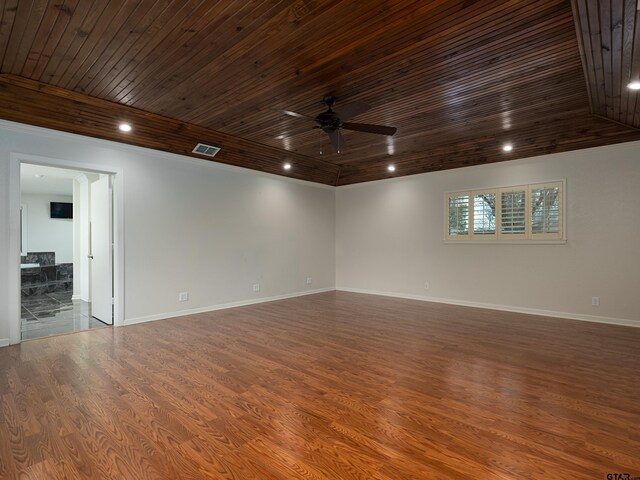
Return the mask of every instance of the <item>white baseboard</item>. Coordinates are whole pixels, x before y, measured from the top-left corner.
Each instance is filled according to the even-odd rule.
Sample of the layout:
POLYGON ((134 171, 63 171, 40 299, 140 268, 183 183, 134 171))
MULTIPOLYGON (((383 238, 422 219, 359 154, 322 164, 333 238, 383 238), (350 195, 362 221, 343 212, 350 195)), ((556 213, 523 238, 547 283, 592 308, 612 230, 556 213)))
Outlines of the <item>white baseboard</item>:
POLYGON ((7 338, 0 338, 0 347, 10 346, 10 340, 7 338))
POLYGON ((335 291, 334 287, 320 289, 310 290, 275 296, 240 301, 192 309, 154 315, 140 317, 124 320, 124 326, 132 325, 140 323, 196 314, 210 312, 225 309, 263 303, 279 300, 297 297, 326 292, 335 291))
POLYGON ((338 291, 376 295, 429 302, 440 303, 478 308, 536 315, 592 322, 625 326, 640 327, 640 320, 626 319, 581 314, 566 312, 562 312, 513 306, 501 305, 452 299, 441 298, 391 292, 374 291, 372 290, 336 287, 337 292, 338 291))
POLYGON ((72 300, 80 300, 81 298, 81 296, 79 295, 72 295, 72 300))

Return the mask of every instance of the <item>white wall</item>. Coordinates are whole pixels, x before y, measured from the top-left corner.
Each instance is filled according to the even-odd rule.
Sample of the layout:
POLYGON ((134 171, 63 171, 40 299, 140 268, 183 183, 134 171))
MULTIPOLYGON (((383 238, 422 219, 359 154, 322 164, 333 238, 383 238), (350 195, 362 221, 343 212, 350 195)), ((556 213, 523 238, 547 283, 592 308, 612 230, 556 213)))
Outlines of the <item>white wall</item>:
MULTIPOLYGON (((94 165, 109 165, 122 170, 124 182, 124 297, 125 323, 164 316, 183 311, 335 287, 335 194, 333 189, 205 161, 30 127, 0 121, 0 223, 7 225, 9 172, 7 165, 10 151, 81 162, 89 169, 94 165), (189 291, 189 302, 178 302, 178 292, 189 291), (261 283, 261 292, 252 293, 253 283, 261 283), (312 277, 312 286, 305 285, 306 276, 312 277)), ((0 277, 0 340, 8 337, 9 315, 6 274, 0 277)), ((9 252, 7 228, 0 231, 0 271, 5 272, 9 256, 20 252, 9 252)))
POLYGON ((338 188, 336 199, 336 284, 338 289, 391 293, 402 296, 430 298, 457 303, 500 306, 515 310, 551 311, 571 317, 640 324, 640 153, 640 142, 630 143, 483 166, 447 171, 338 188), (567 178, 567 243, 563 245, 510 245, 444 244, 444 192, 451 191, 532 183, 567 178), (600 296, 601 307, 591 307, 591 296, 600 296))
POLYGON ((55 263, 73 263, 73 219, 56 219, 50 217, 50 202, 58 202, 73 203, 73 196, 38 194, 22 194, 20 203, 27 206, 27 252, 55 252, 55 263))
MULTIPOLYGON (((9 310, 8 306, 9 302, 9 274, 8 261, 9 221, 9 210, 8 208, 10 195, 9 188, 7 188, 7 180, 9 177, 9 164, 4 157, 0 164, 0 227, 0 262, 0 346, 6 346, 9 342, 9 310)), ((21 253, 17 252, 18 256, 21 253)))

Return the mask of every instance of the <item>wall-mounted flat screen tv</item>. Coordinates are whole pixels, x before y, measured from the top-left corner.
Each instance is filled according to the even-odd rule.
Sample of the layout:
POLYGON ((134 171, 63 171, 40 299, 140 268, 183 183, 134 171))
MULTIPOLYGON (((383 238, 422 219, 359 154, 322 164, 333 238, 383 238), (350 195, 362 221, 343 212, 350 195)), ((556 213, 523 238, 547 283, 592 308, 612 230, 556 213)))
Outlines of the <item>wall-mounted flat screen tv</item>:
POLYGON ((69 219, 73 218, 73 203, 55 202, 50 202, 50 218, 69 219))

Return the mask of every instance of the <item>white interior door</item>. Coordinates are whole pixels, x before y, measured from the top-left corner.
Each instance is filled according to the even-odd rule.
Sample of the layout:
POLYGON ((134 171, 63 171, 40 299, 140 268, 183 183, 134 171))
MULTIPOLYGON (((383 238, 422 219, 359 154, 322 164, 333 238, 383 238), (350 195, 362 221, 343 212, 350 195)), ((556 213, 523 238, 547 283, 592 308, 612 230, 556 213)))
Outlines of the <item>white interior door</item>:
POLYGON ((112 232, 112 200, 110 178, 107 174, 92 183, 90 189, 91 204, 90 209, 90 253, 91 283, 90 287, 91 293, 91 310, 92 316, 109 325, 113 324, 113 312, 112 305, 113 291, 112 232))

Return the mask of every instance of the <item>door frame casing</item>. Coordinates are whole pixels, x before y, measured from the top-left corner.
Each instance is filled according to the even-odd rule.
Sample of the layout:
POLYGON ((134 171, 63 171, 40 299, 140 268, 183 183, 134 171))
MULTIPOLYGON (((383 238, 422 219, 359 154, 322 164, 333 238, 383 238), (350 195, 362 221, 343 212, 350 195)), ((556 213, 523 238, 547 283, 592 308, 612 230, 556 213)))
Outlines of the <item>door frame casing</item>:
POLYGON ((21 163, 25 163, 97 173, 108 174, 112 176, 113 200, 113 238, 114 326, 124 326, 124 181, 122 168, 104 165, 87 164, 80 162, 15 152, 10 152, 9 157, 9 248, 8 269, 8 294, 9 338, 10 344, 16 344, 21 342, 21 323, 20 294, 21 290, 20 259, 20 193, 21 189, 20 168, 21 163))

